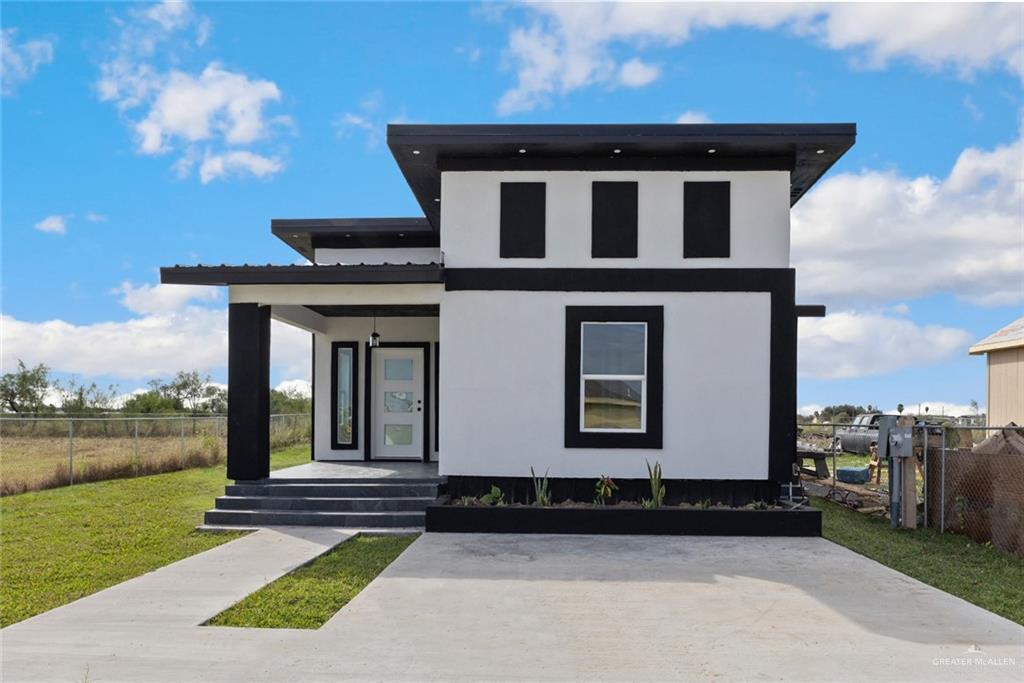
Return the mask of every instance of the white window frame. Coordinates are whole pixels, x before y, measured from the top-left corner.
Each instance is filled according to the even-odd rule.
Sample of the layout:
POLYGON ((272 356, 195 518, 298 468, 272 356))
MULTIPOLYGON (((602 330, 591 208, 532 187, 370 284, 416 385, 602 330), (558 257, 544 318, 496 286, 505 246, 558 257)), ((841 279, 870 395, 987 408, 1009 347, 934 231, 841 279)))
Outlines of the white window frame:
POLYGON ((579 385, 580 398, 579 405, 579 426, 580 432, 591 433, 647 433, 647 383, 649 327, 647 321, 581 321, 580 326, 580 365, 578 372, 580 378, 579 385), (644 371, 643 375, 627 374, 587 374, 583 372, 583 363, 585 356, 585 337, 584 333, 586 325, 642 325, 644 329, 644 371), (641 381, 641 425, 639 429, 600 428, 585 427, 585 388, 587 380, 608 380, 641 381))

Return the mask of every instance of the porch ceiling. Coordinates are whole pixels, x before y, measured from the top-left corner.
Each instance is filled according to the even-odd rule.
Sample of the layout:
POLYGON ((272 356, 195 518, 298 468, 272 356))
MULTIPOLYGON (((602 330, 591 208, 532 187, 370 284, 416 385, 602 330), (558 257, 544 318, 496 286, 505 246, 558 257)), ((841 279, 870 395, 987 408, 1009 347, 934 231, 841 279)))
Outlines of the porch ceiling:
POLYGON ((443 282, 443 267, 436 263, 423 264, 339 265, 263 265, 177 266, 161 268, 161 282, 167 284, 226 285, 297 284, 415 284, 443 282))
POLYGON ((423 304, 421 305, 312 305, 306 307, 324 317, 439 317, 440 308, 439 304, 423 304))

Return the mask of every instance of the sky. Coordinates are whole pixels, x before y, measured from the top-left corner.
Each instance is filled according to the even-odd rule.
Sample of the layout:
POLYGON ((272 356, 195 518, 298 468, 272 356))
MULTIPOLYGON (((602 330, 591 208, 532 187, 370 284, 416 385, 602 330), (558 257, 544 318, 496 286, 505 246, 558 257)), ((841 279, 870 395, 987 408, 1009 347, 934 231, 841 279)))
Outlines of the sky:
MULTIPOLYGON (((855 122, 858 143, 793 209, 792 264, 797 270, 798 303, 826 303, 828 316, 799 322, 799 403, 802 412, 834 403, 930 405, 932 412, 967 413, 969 401, 985 402, 985 359, 967 355, 968 346, 1024 314, 1024 145, 1021 140, 1024 63, 1024 6, 1008 4, 932 5, 759 4, 183 3, 2 3, 2 28, 1 367, 45 362, 58 378, 76 377, 129 392, 180 370, 196 369, 226 381, 226 295, 217 288, 160 285, 158 267, 181 263, 295 263, 302 257, 270 234, 270 218, 422 215, 385 145, 386 123, 648 123, 855 122)), ((309 335, 275 322, 272 334, 272 383, 295 387, 309 380, 309 335)))

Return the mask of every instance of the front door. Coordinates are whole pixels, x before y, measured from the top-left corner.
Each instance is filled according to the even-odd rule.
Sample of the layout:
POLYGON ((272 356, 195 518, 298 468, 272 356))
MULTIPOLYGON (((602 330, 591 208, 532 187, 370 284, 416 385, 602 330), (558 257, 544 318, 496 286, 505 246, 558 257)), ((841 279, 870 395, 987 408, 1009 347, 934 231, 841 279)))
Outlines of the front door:
POLYGON ((424 440, 424 401, 425 395, 424 350, 420 348, 400 348, 378 347, 372 350, 373 361, 372 376, 372 438, 371 457, 386 459, 422 459, 424 440))

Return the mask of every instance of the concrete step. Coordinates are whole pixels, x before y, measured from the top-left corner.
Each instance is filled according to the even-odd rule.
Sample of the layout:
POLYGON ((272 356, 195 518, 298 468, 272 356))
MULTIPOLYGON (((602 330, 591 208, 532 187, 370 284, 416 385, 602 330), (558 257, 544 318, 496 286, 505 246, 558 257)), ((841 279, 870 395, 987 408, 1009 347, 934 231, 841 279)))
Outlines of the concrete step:
POLYGON ((226 486, 226 495, 231 496, 300 497, 307 498, 391 498, 436 497, 438 485, 433 483, 367 483, 362 483, 298 484, 235 484, 226 486))
POLYGON ((434 502, 434 497, 393 497, 380 498, 358 497, 353 498, 276 496, 223 496, 216 500, 215 507, 219 510, 255 510, 318 511, 361 512, 422 511, 430 504, 434 502))
POLYGON ((404 512, 350 512, 316 511, 260 510, 222 510, 214 509, 206 511, 204 520, 206 525, 215 526, 219 525, 248 526, 327 526, 357 528, 423 527, 425 522, 425 513, 416 511, 404 512))
POLYGON ((447 476, 425 477, 420 477, 386 477, 382 478, 364 477, 336 478, 338 477, 323 478, 273 477, 259 480, 235 481, 240 485, 304 484, 349 484, 372 483, 401 484, 429 484, 438 485, 447 482, 447 476))

